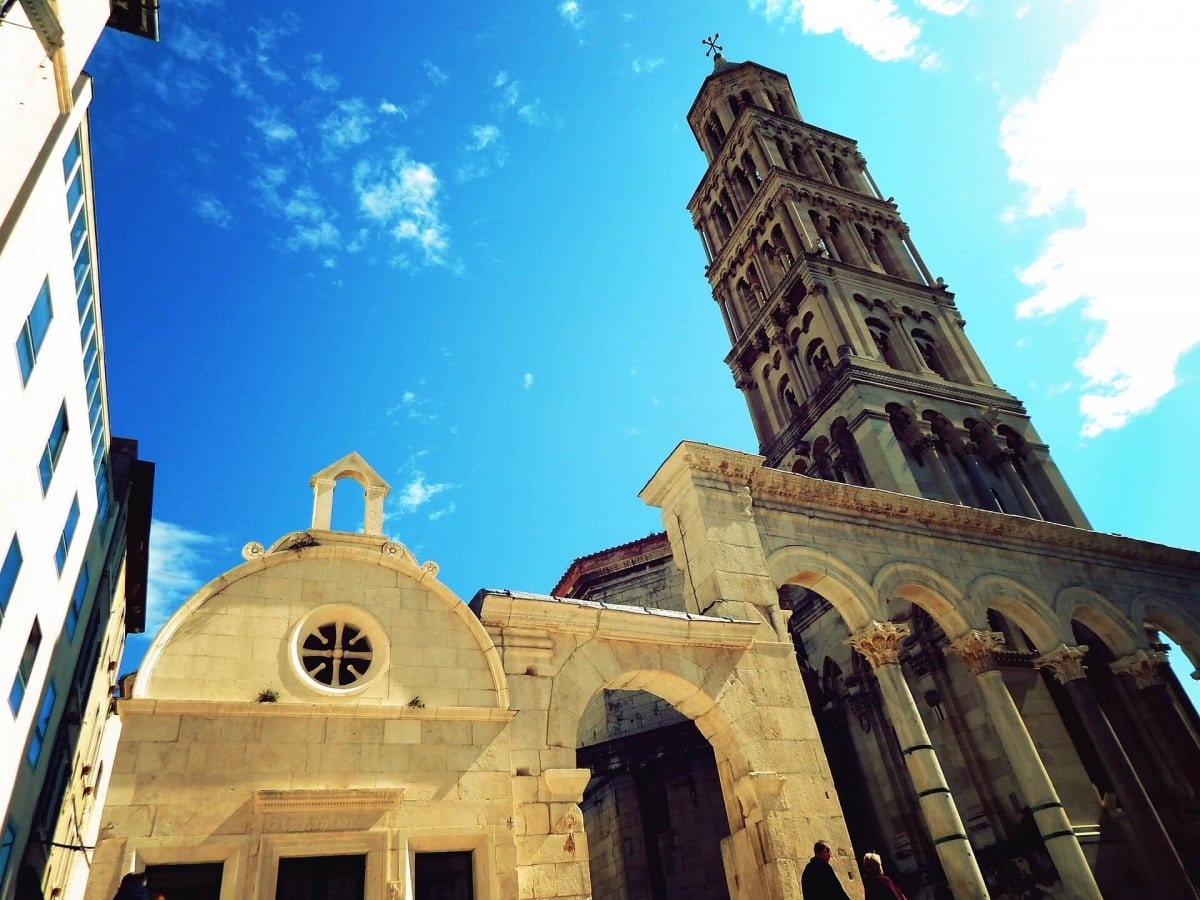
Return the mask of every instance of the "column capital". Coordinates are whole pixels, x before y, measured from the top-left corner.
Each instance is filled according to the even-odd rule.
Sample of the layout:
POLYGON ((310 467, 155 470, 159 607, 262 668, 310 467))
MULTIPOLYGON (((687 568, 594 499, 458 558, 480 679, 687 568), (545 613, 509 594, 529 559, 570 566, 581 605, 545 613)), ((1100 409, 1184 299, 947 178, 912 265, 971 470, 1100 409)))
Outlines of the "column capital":
POLYGON ((1082 661, 1088 648, 1086 645, 1068 646, 1064 644, 1053 650, 1034 659, 1035 666, 1049 668, 1057 680, 1063 684, 1085 677, 1086 669, 1082 661))
POLYGON ((873 668, 899 663, 899 654, 901 642, 910 634, 910 628, 906 625, 889 622, 876 622, 856 632, 846 639, 845 643, 864 656, 873 668))
POLYGON ((1110 664, 1111 671, 1117 675, 1127 675, 1134 679, 1139 690, 1164 683, 1161 674, 1161 667, 1167 663, 1167 654, 1161 651, 1151 650, 1143 648, 1116 660, 1110 664))
POLYGON ((951 652, 960 657, 972 674, 978 675, 995 668, 994 652, 1004 646, 1006 642, 1003 634, 998 632, 973 630, 951 642, 948 648, 951 652))

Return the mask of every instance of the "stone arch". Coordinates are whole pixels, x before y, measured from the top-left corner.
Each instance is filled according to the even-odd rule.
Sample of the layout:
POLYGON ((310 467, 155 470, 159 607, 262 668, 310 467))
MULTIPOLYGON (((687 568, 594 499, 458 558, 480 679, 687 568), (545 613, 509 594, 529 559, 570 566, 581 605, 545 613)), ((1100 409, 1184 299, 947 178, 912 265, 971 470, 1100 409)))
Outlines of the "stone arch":
POLYGON ((1144 634, 1139 634, 1120 608, 1099 593, 1081 586, 1071 586, 1061 590, 1055 601, 1056 610, 1066 633, 1071 634, 1071 622, 1076 619, 1097 635, 1106 645, 1114 656, 1119 658, 1133 652, 1147 643, 1144 634))
POLYGON ((926 566, 918 563, 899 561, 881 567, 873 579, 873 588, 885 613, 881 621, 890 619, 888 605, 893 597, 907 601, 924 609, 951 640, 963 635, 972 628, 972 620, 985 620, 985 616, 972 609, 965 595, 945 577, 926 566))
POLYGON ((134 699, 146 698, 156 665, 164 650, 186 620, 207 602, 232 584, 265 571, 303 559, 350 559, 390 569, 424 587, 453 613, 472 636, 485 658, 497 696, 497 708, 510 709, 510 694, 501 656, 482 624, 463 601, 436 578, 436 566, 430 563, 422 566, 403 545, 388 540, 375 547, 309 544, 298 546, 287 546, 296 535, 289 535, 271 548, 283 548, 285 552, 262 552, 261 545, 247 545, 255 555, 251 559, 210 581, 189 598, 170 618, 155 637, 144 657, 132 693, 134 699))
POLYGON ((980 576, 968 588, 967 593, 975 607, 985 612, 989 609, 995 609, 1021 629, 1039 651, 1043 653, 1049 652, 1060 645, 1073 643, 1073 637, 1068 629, 1063 631, 1061 624, 1052 607, 1029 588, 1010 578, 993 574, 980 576))
POLYGON ((1200 624, 1187 612, 1171 601, 1157 594, 1143 594, 1135 598, 1132 607, 1131 618, 1135 626, 1142 625, 1152 627, 1166 634, 1182 651, 1196 669, 1200 671, 1200 624))
POLYGON ((767 569, 775 585, 794 584, 808 588, 819 594, 836 609, 851 632, 867 627, 873 621, 884 617, 877 600, 877 595, 871 585, 849 566, 827 552, 804 547, 790 546, 775 551, 767 558, 767 569))
POLYGON ((391 487, 357 452, 352 452, 314 474, 310 481, 314 494, 312 529, 331 530, 333 497, 336 481, 348 478, 360 484, 364 491, 364 519, 363 534, 382 535, 383 502, 391 487))

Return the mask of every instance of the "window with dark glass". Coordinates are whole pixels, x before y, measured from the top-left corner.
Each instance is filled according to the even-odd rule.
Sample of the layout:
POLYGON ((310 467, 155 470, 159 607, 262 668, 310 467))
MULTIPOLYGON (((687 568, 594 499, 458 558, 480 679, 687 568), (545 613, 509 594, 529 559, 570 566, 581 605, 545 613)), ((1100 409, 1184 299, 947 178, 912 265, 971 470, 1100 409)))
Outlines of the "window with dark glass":
POLYGON ((151 898, 160 893, 171 900, 220 900, 223 866, 220 862, 166 865, 150 865, 146 867, 147 884, 151 898))
POLYGON ((64 401, 54 422, 44 450, 39 468, 43 492, 47 492, 54 472, 59 461, 69 428, 67 414, 64 401))
POLYGON ((281 858, 279 863, 275 900, 364 900, 366 855, 339 855, 340 856, 281 858))
POLYGON ((79 521, 80 513, 78 495, 75 495, 56 550, 55 559, 58 571, 61 576, 79 521))
POLYGON ((52 681, 47 684, 30 739, 26 755, 27 760, 31 766, 36 768, 47 736, 57 697, 57 690, 52 681))
POLYGON ((15 826, 10 818, 5 825, 3 832, 0 836, 0 890, 4 886, 16 841, 17 834, 15 826))
POLYGON ((0 621, 1 623, 13 593, 23 560, 17 537, 14 533, 7 550, 0 572, 0 621))
POLYGON ((470 851, 453 852, 416 853, 414 869, 414 900, 473 900, 472 855, 470 851))
POLYGON ((89 570, 85 564, 81 569, 74 589, 72 594, 71 605, 68 610, 66 621, 66 631, 69 639, 73 639, 83 607, 89 582, 89 570))
POLYGON ((9 700, 10 708, 14 716, 19 712, 41 643, 42 635, 39 623, 35 617, 25 648, 21 657, 10 693, 9 700))
POLYGON ((24 384, 28 382, 52 319, 53 314, 48 278, 43 283, 15 343, 24 384))

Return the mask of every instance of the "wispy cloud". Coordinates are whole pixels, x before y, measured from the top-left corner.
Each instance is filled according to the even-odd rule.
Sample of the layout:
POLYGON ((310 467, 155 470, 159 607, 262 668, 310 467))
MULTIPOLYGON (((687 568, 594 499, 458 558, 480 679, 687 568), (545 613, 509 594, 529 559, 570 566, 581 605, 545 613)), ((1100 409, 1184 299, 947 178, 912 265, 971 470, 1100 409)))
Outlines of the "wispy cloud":
POLYGON ((438 417, 436 413, 432 412, 427 398, 419 394, 414 390, 409 389, 403 392, 399 401, 387 410, 389 417, 421 422, 433 421, 438 417))
POLYGON ((467 147, 471 151, 479 151, 487 147, 495 142, 499 139, 501 132, 496 125, 471 126, 471 144, 467 147))
POLYGON ((453 487, 449 482, 431 483, 426 482, 424 473, 417 471, 411 478, 400 490, 397 499, 399 505, 402 511, 408 513, 415 512, 428 503, 436 496, 453 487))
POLYGON ((306 56, 307 69, 305 76, 308 82, 319 90, 327 93, 335 91, 340 87, 340 79, 335 75, 324 68, 324 59, 322 53, 313 53, 306 56))
POLYGON ((436 87, 440 87, 447 83, 450 79, 448 75, 440 68, 429 60, 423 61, 423 66, 427 79, 436 87))
POLYGON ((370 137, 370 127, 374 119, 365 103, 360 98, 350 98, 338 102, 334 111, 328 114, 319 126, 326 148, 330 150, 344 149, 365 143, 370 137))
POLYGON ((400 148, 386 165, 363 160, 356 165, 353 174, 353 183, 363 213, 369 218, 387 225, 395 239, 405 245, 415 245, 421 249, 424 262, 431 264, 443 264, 448 246, 447 230, 439 215, 439 181, 432 167, 426 163, 410 159, 406 151, 400 148))
POLYGON ((583 28, 584 22, 584 16, 579 3, 575 0, 563 0, 558 7, 558 11, 560 15, 568 24, 577 29, 583 28))
POLYGON ((639 57, 632 61, 631 66, 633 72, 638 75, 651 73, 665 63, 663 57, 657 57, 646 59, 639 57))
POLYGON ((1082 319, 1095 324, 1097 336, 1076 366, 1086 379, 1080 401, 1085 437, 1122 427, 1130 418, 1153 408, 1177 383, 1176 369, 1182 355, 1200 343, 1200 305, 1181 301, 1179 263, 1192 257, 1194 239, 1188 211, 1200 203, 1200 180, 1180 176, 1178 167, 1148 159, 1144 145, 1128 136, 1153 133, 1156 147, 1190 146, 1190 123, 1163 86, 1200 83, 1200 60, 1190 42, 1200 30, 1200 7, 1163 0, 1147 0, 1133 16, 1123 3, 1108 0, 1080 41, 1067 49, 1035 95, 1013 105, 1002 123, 1002 144, 1010 159, 1009 177, 1027 187, 1021 215, 1035 218, 1075 209, 1083 224, 1055 229, 1020 277, 1036 291, 1017 308, 1021 316, 1048 316, 1080 303, 1082 319), (1120 110, 1120 135, 1113 131, 1113 110, 1120 110))
POLYGON ((212 577, 212 558, 220 548, 218 538, 161 520, 153 520, 150 534, 146 632, 156 633, 186 599, 212 577))
POLYGON ((195 205, 196 214, 204 221, 218 227, 227 229, 232 225, 233 217, 231 213, 221 200, 215 196, 207 193, 198 196, 195 205))
POLYGON ((527 372, 523 374, 522 385, 525 390, 529 390, 534 384, 534 377, 532 373, 527 372))
POLYGON ((277 142, 290 141, 296 139, 297 133, 295 129, 280 119, 278 110, 269 110, 252 122, 254 126, 268 141, 277 142))

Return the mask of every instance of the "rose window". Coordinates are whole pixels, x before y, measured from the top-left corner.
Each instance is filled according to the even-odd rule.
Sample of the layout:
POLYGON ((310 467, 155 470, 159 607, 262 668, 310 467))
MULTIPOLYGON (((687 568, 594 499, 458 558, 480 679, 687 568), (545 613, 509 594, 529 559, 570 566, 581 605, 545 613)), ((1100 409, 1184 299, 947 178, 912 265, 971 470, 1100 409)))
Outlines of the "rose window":
POLYGON ((315 681, 324 686, 334 688, 347 688, 355 686, 365 677, 372 664, 373 650, 370 639, 362 629, 346 621, 335 621, 312 627, 299 643, 298 655, 304 672, 315 681))

